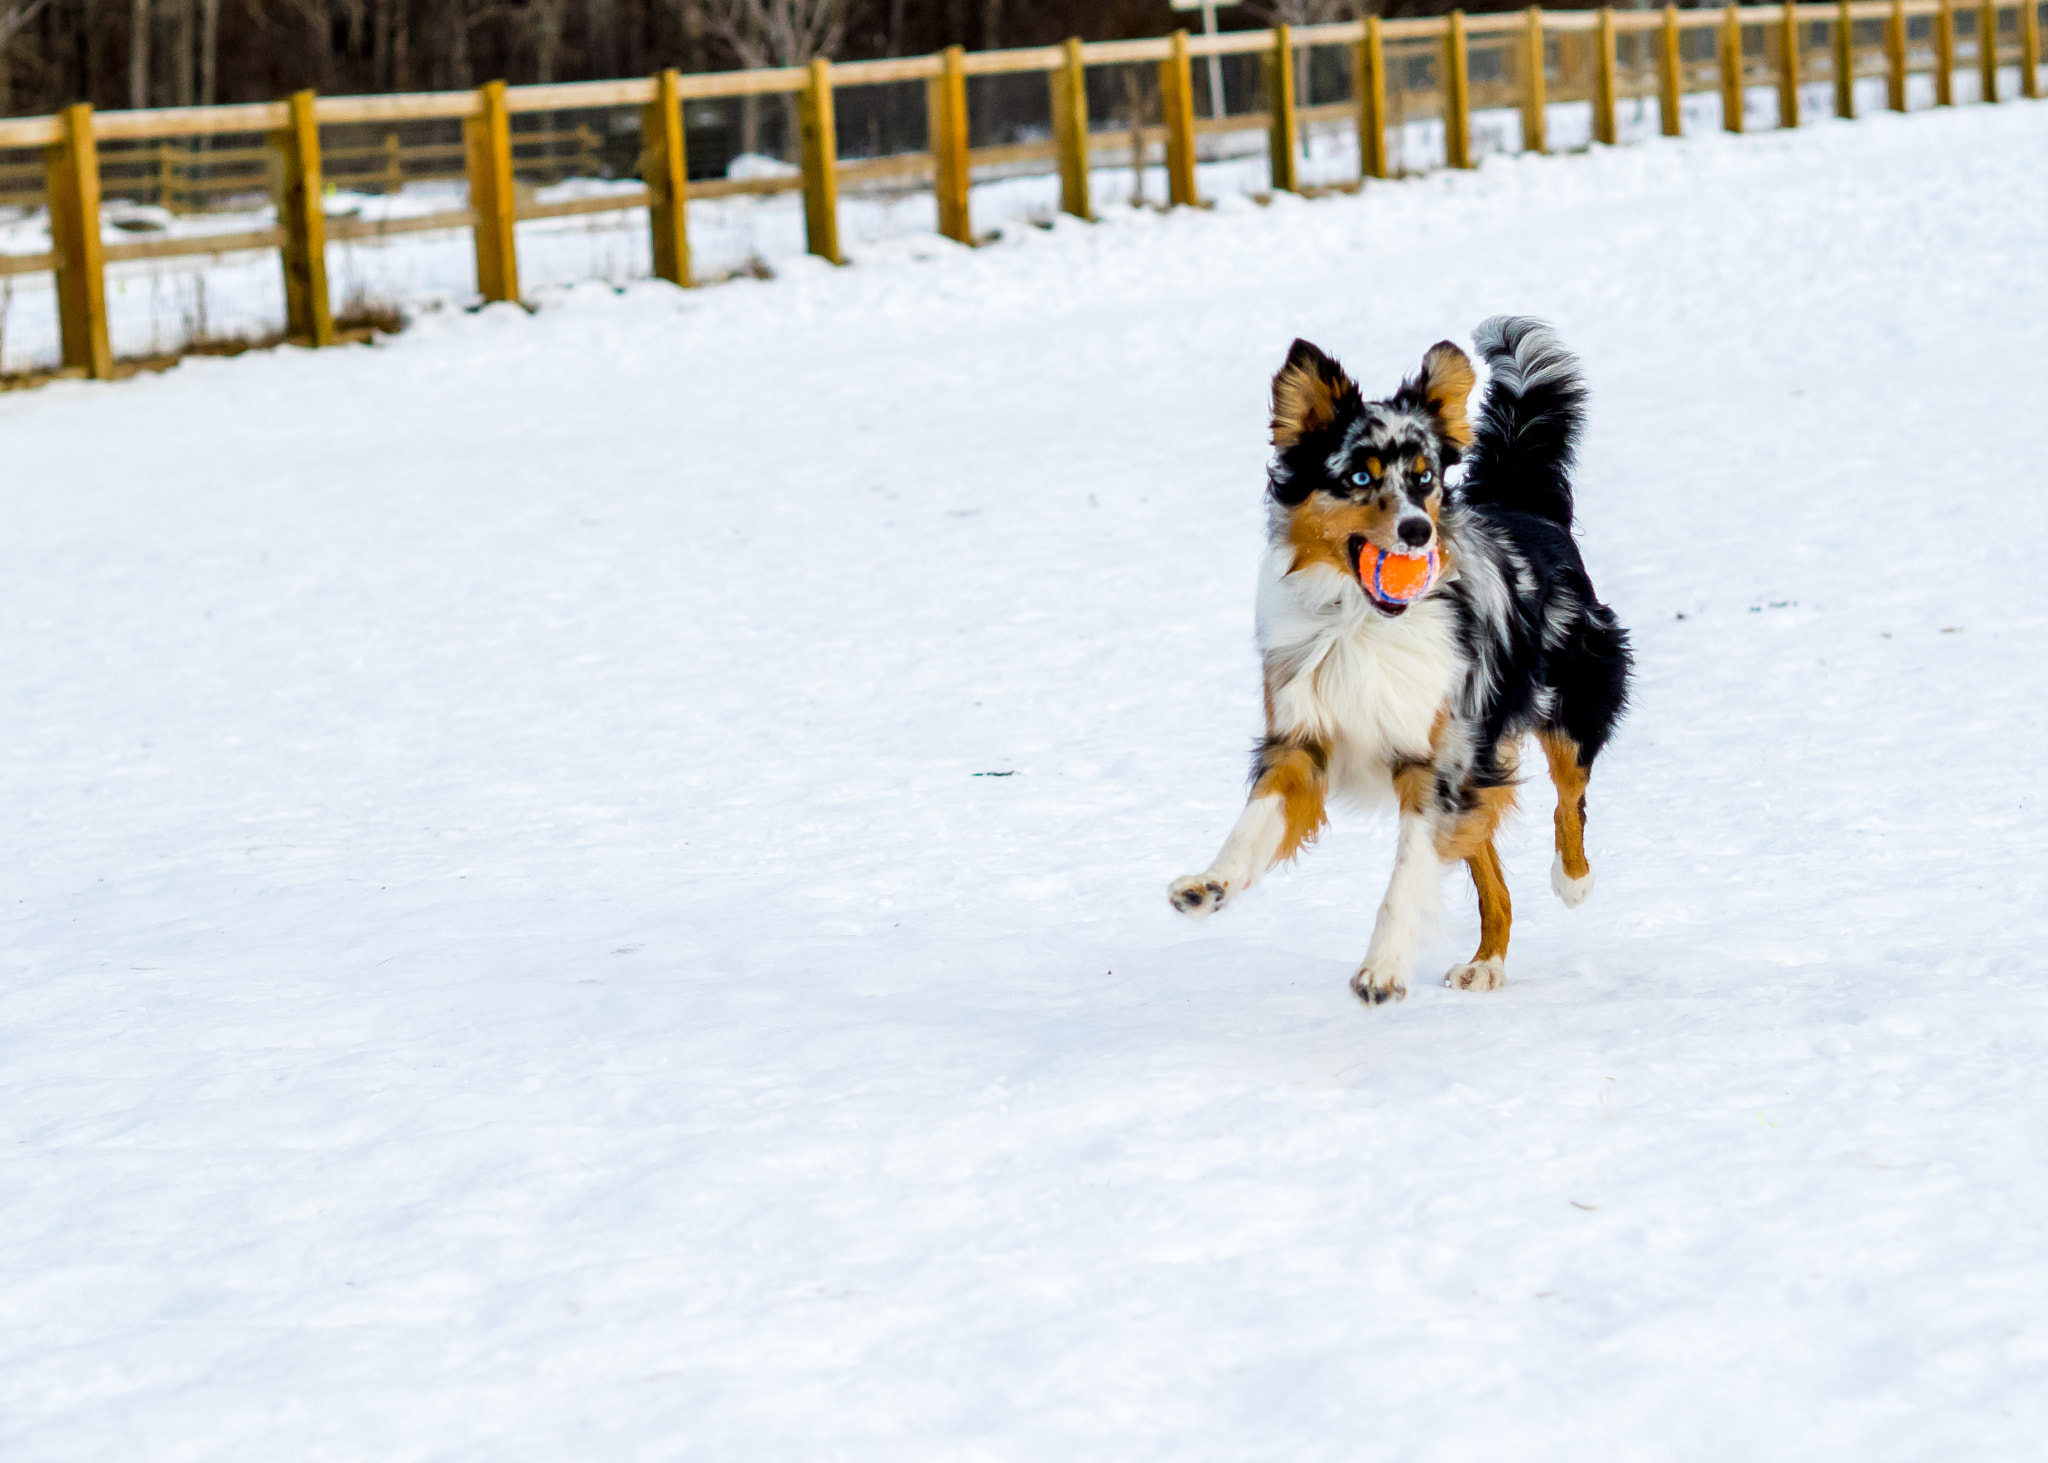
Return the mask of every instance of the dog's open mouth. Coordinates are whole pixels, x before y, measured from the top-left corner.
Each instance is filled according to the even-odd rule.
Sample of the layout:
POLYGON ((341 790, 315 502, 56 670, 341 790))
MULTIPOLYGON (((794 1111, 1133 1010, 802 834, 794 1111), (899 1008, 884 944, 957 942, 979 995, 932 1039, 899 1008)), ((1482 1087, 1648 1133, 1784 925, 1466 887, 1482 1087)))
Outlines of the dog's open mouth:
POLYGON ((1369 543, 1363 535, 1354 534, 1349 537, 1347 547, 1351 569, 1354 577, 1374 606, 1384 614, 1391 617, 1403 614, 1409 608, 1407 603, 1385 598, 1375 590, 1372 574, 1368 568, 1362 570, 1361 559, 1369 543))

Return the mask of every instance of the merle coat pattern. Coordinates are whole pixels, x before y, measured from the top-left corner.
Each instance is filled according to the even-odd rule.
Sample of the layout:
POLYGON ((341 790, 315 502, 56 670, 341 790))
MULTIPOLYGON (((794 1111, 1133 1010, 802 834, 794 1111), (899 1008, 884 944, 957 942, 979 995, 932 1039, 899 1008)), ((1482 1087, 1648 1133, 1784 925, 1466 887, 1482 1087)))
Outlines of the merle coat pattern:
POLYGON ((1476 425, 1466 413, 1476 374, 1467 355, 1448 341, 1431 348, 1418 372, 1389 397, 1368 402, 1334 359, 1298 340, 1274 381, 1268 539, 1257 604, 1268 725, 1254 757, 1251 798, 1211 867, 1172 884, 1171 902, 1186 915, 1204 918, 1316 837, 1331 797, 1397 802, 1402 817, 1394 872, 1353 990, 1370 1005, 1404 996, 1411 963, 1433 910, 1445 863, 1466 862, 1480 898, 1480 950, 1445 979, 1463 989, 1501 986, 1512 911, 1493 836, 1514 802, 1523 741, 1533 733, 1544 751, 1558 796, 1552 887, 1569 906, 1590 895, 1594 879, 1583 848, 1587 781, 1627 702, 1631 658, 1625 631, 1596 596, 1572 535, 1571 469, 1587 396, 1576 361, 1544 324, 1503 316, 1483 323, 1474 336, 1491 376, 1476 425), (1386 555, 1433 554, 1442 568, 1424 591, 1404 601, 1381 596, 1367 567, 1386 555))

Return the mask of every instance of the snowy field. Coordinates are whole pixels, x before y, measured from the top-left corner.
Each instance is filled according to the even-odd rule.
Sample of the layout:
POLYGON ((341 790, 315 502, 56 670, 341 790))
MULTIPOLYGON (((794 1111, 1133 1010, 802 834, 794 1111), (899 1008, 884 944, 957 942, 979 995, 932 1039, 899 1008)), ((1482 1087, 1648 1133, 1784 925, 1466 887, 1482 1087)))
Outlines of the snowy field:
MULTIPOLYGON (((50 1460, 1075 1460, 2033 1459, 2048 1433, 2048 926, 2039 731, 2048 703, 2048 501, 2048 104, 2017 103, 1487 165, 1333 199, 1018 230, 978 253, 926 239, 716 289, 543 290, 538 311, 441 312, 384 346, 193 360, 164 376, 0 396, 7 866, 13 870, 0 1020, 0 1458, 50 1460), (1194 927, 1168 910, 1167 880, 1203 865, 1235 814, 1260 702, 1250 638, 1267 378, 1298 333, 1386 388, 1432 343, 1502 309, 1546 314, 1584 356, 1596 395, 1580 490, 1587 559, 1640 647, 1639 706, 1592 783, 1593 901, 1567 912, 1548 894, 1548 787, 1533 785, 1504 853, 1519 912, 1507 989, 1363 1009, 1348 992, 1392 854, 1389 824, 1355 816, 1217 920, 1194 927)), ((1466 958, 1477 919, 1461 878, 1433 962, 1466 958)))
MULTIPOLYGON (((106 269, 110 336, 116 357, 154 356, 208 340, 260 340, 283 334, 283 279, 276 250, 115 263, 106 269)), ((394 307, 409 315, 476 302, 472 233, 460 229, 331 243, 327 255, 335 310, 394 307)), ((624 208, 614 212, 523 223, 518 230, 520 274, 526 291, 594 279, 620 286, 653 275, 646 209, 624 208)), ((801 197, 785 194, 693 200, 689 206, 693 266, 700 281, 780 269, 807 252, 801 197)), ((52 368, 62 359, 53 278, 38 273, 0 278, 0 372, 52 368)), ((851 252, 928 237, 938 231, 933 194, 847 190, 840 207, 841 234, 851 252)), ((102 216, 105 241, 235 234, 274 225, 274 208, 177 215, 158 207, 114 199, 102 216)), ((1059 178, 1051 172, 987 179, 971 189, 976 230, 991 233, 1050 220, 1059 210, 1059 178)), ((1266 194, 1271 186, 1266 133, 1251 131, 1210 136, 1198 178, 1205 199, 1266 194)), ((467 194, 461 183, 430 182, 387 196, 334 191, 325 198, 329 215, 377 222, 462 208, 467 194)), ((1356 132, 1348 121, 1306 127, 1300 178, 1310 185, 1350 184, 1360 176, 1356 132)), ((1097 212, 1112 212, 1138 198, 1163 205, 1169 195, 1165 168, 1096 167, 1090 192, 1097 212)), ((1432 118, 1389 129, 1390 161, 1395 173, 1444 167, 1443 126, 1432 118)), ((1481 109, 1471 118, 1474 155, 1520 152, 1520 112, 1481 109)), ((51 248, 47 214, 0 212, 0 254, 43 254, 51 248)), ((1565 101, 1546 109, 1552 150, 1584 149, 1593 134, 1591 104, 1565 101)), ((1656 137, 1661 127, 1655 98, 1627 98, 1617 109, 1618 138, 1630 144, 1656 137)), ((1715 133, 1723 124, 1719 94, 1688 94, 1682 101, 1687 134, 1715 133)), ((583 179, 541 188, 536 201, 553 202, 637 189, 639 184, 583 179)), ((1745 94, 1746 126, 1755 131, 1777 126, 1779 102, 1775 86, 1757 86, 1745 94)), ((1832 85, 1805 86, 1802 109, 1808 119, 1832 114, 1832 85)), ((1858 82, 1858 114, 1881 112, 1887 95, 1881 78, 1858 82)), ((1917 109, 1934 106, 1934 78, 1917 73, 1909 78, 1909 104, 1917 109)), ((1976 101, 1980 82, 1974 67, 1955 73, 1955 96, 1963 105, 1976 101)), ((742 159, 746 176, 795 169, 768 159, 742 159)), ((2018 95, 2021 72, 2007 67, 2000 94, 2018 95)))

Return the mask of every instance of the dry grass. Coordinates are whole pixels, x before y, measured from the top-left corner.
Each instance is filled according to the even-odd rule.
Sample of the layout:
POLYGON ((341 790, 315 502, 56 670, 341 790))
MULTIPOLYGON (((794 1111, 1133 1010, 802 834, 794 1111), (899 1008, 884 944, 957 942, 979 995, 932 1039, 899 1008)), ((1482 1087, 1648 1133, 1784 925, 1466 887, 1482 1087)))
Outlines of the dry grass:
MULTIPOLYGON (((280 331, 260 336, 213 337, 197 339, 175 351, 116 360, 112 379, 123 380, 145 372, 162 372, 191 356, 231 357, 258 350, 268 350, 294 343, 280 331)), ((378 337, 400 333, 408 323, 402 312, 393 305, 352 301, 347 309, 334 320, 335 344, 368 344, 378 337)), ((82 379, 85 372, 76 368, 48 368, 0 374, 0 392, 32 389, 59 379, 82 379)))

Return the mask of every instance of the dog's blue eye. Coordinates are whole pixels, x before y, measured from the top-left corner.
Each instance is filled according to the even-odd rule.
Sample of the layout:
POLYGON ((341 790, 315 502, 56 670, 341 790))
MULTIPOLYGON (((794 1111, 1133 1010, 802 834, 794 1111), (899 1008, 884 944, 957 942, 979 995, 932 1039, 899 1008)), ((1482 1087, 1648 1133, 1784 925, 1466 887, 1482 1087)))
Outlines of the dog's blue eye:
POLYGON ((1372 478, 1368 473, 1361 471, 1353 474, 1351 480, 1354 484, 1362 487, 1370 485, 1372 478))
POLYGON ((1424 484, 1430 483, 1432 479, 1432 474, 1428 471, 1422 471, 1419 476, 1419 481, 1424 484))

